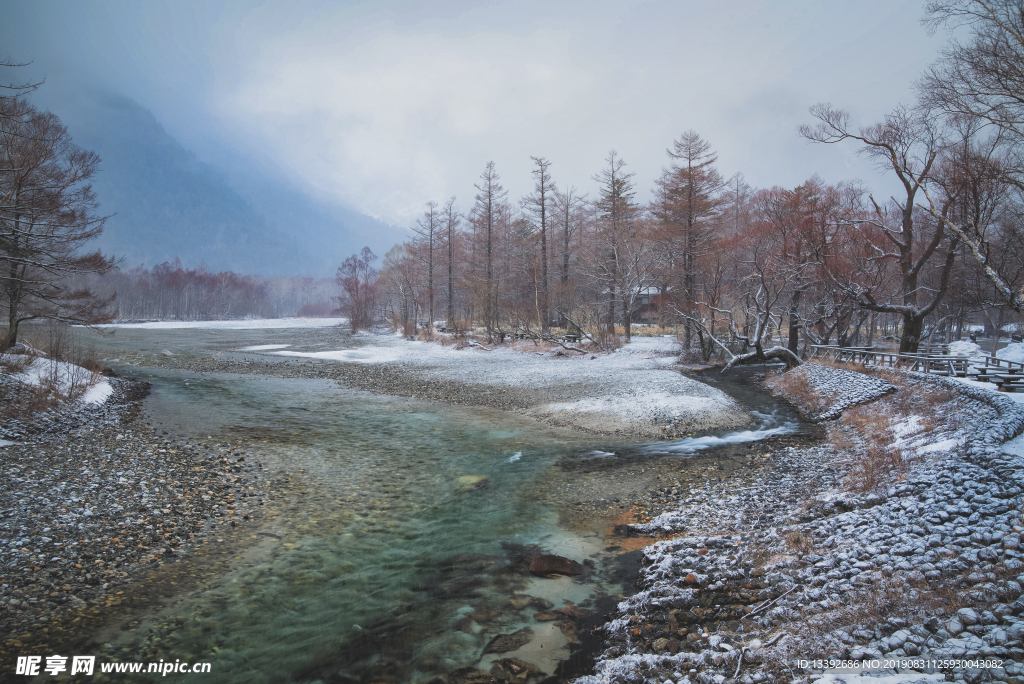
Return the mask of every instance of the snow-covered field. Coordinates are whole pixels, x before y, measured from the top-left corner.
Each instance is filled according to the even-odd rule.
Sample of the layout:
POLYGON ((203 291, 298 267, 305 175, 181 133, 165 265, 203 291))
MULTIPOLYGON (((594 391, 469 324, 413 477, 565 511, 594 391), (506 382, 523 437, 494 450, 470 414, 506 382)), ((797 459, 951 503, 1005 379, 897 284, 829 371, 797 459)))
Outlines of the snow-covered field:
POLYGON ((211 321, 157 321, 141 323, 124 323, 103 325, 98 327, 107 328, 166 329, 221 329, 230 330, 308 328, 331 327, 347 324, 347 318, 282 318, 278 319, 255 319, 211 321))
POLYGON ((449 380, 496 387, 515 387, 545 390, 553 401, 530 409, 529 414, 547 421, 591 431, 656 436, 668 425, 693 431, 748 426, 751 420, 744 410, 723 392, 670 370, 679 349, 674 337, 639 337, 611 354, 592 354, 533 352, 529 342, 516 348, 498 347, 488 351, 477 348, 458 349, 433 342, 411 341, 399 336, 374 335, 372 343, 358 348, 310 352, 286 350, 267 352, 275 355, 354 363, 407 365, 417 376, 440 381, 449 380))

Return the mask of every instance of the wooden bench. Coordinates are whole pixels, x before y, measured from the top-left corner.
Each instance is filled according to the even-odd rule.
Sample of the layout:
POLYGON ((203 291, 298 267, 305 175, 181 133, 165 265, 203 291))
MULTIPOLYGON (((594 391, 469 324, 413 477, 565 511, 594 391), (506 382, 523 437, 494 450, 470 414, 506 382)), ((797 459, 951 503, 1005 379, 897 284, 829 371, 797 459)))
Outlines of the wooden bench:
POLYGON ((1024 374, 1013 373, 994 376, 992 381, 996 384, 999 390, 1004 392, 1015 391, 1019 389, 1024 389, 1024 374))
POLYGON ((578 335, 567 334, 567 335, 562 336, 561 341, 568 343, 580 343, 580 336, 578 335))
POLYGON ((975 377, 980 381, 984 381, 995 382, 998 377, 1003 376, 1024 376, 1024 364, 995 357, 986 357, 984 365, 972 367, 969 375, 975 377))

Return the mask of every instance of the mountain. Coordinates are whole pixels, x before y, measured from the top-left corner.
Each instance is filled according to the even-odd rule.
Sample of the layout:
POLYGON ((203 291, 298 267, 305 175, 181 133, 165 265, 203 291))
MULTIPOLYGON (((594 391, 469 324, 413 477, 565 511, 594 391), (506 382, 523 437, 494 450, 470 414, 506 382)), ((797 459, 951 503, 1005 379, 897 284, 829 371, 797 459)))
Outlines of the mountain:
POLYGON ((252 168, 230 174, 202 162, 169 135, 151 113, 135 101, 116 94, 98 92, 70 95, 65 92, 49 96, 37 105, 56 113, 68 128, 75 143, 98 154, 103 162, 93 184, 100 203, 100 214, 111 215, 96 245, 106 253, 124 257, 123 266, 153 265, 179 257, 186 266, 206 265, 212 271, 228 270, 272 276, 306 275, 316 277, 332 276, 343 260, 366 245, 380 254, 401 238, 397 230, 350 209, 325 206, 252 168))

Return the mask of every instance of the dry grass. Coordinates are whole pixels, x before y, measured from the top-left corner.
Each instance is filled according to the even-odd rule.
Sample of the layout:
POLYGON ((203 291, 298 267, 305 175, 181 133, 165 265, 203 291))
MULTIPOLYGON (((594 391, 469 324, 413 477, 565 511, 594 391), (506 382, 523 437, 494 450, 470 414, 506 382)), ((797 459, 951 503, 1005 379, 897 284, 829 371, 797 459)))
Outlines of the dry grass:
POLYGON ((912 623, 919 620, 923 611, 950 614, 963 606, 955 591, 945 586, 934 586, 899 575, 844 595, 845 604, 835 609, 815 614, 805 614, 787 623, 787 629, 795 638, 785 639, 763 656, 763 669, 777 676, 777 681, 788 681, 796 674, 791 668, 797 658, 820 658, 839 657, 849 647, 832 635, 836 629, 857 627, 870 629, 887 623, 896 618, 912 623))
MULTIPOLYGON (((909 465, 902 450, 892 445, 896 440, 892 421, 893 415, 887 408, 889 402, 883 401, 854 407, 842 413, 841 422, 849 431, 846 436, 847 441, 851 432, 859 437, 862 448, 845 449, 852 452, 849 468, 843 484, 857 493, 873 491, 905 478, 909 465)), ((842 434, 839 430, 831 434, 842 434)))
POLYGON ((25 371, 35 358, 29 355, 19 354, 2 354, 0 357, 0 371, 11 374, 19 374, 25 371))
POLYGON ((815 358, 814 361, 820 365, 832 368, 862 373, 868 373, 871 369, 859 363, 850 361, 840 361, 830 358, 815 358))
POLYGON ((806 413, 813 416, 821 413, 830 407, 834 402, 836 397, 830 394, 822 394, 814 389, 803 373, 791 371, 775 375, 771 375, 766 378, 765 383, 773 392, 780 395, 806 413))
POLYGON ((24 419, 42 410, 70 401, 75 401, 100 380, 100 374, 105 371, 91 350, 83 347, 68 326, 54 323, 27 329, 23 337, 27 345, 42 352, 44 357, 20 354, 7 354, 0 357, 0 369, 11 374, 24 372, 38 358, 45 366, 38 386, 24 386, 17 384, 6 384, 0 387, 0 417, 24 419), (73 366, 62 366, 62 362, 73 366))
POLYGON ((802 530, 798 528, 791 528, 783 534, 786 543, 794 552, 804 554, 810 553, 814 549, 813 538, 802 530))
POLYGON ((850 465, 844 484, 853 491, 866 492, 885 487, 894 482, 904 479, 915 457, 914 442, 925 443, 931 435, 953 429, 959 412, 949 410, 957 395, 951 390, 926 383, 912 382, 903 374, 884 369, 874 369, 871 374, 886 380, 898 388, 896 392, 871 403, 853 407, 844 411, 838 425, 829 431, 830 440, 836 449, 851 454, 850 465), (913 428, 906 427, 913 418, 913 428), (900 435, 895 429, 900 425, 900 435))

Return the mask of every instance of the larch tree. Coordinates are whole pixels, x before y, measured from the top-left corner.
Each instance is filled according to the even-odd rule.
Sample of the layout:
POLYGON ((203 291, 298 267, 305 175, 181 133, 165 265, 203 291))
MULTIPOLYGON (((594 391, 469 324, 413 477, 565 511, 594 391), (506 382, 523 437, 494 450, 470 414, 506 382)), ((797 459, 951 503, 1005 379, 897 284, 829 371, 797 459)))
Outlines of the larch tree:
MULTIPOLYGON (((682 310, 692 310, 697 299, 698 279, 698 261, 713 234, 714 220, 720 213, 724 202, 722 194, 725 183, 714 165, 718 158, 706 140, 692 130, 681 135, 667 152, 672 162, 658 180, 653 212, 662 224, 662 245, 665 268, 662 277, 662 297, 666 298, 669 287, 677 293, 675 298, 682 310)), ((690 347, 692 327, 687 322, 684 345, 690 347)))
POLYGON ((585 195, 581 195, 575 187, 569 187, 564 192, 554 191, 554 207, 555 221, 560 233, 559 285, 558 290, 558 307, 564 324, 568 323, 566 316, 574 298, 570 295, 574 289, 570 281, 573 256, 589 217, 588 207, 585 195))
POLYGON ((434 306, 435 298, 434 275, 434 264, 435 248, 437 244, 441 227, 441 214, 437 211, 438 205, 432 201, 427 203, 427 209, 418 221, 414 231, 418 238, 421 255, 421 259, 425 262, 427 279, 426 287, 428 320, 427 325, 428 332, 432 332, 434 323, 434 306))
POLYGON ((548 332, 550 317, 550 301, 548 271, 548 229, 556 189, 548 170, 552 162, 542 157, 531 157, 534 163, 532 174, 535 180, 534 192, 523 200, 523 206, 532 214, 532 222, 539 237, 540 249, 540 291, 539 296, 540 302, 541 328, 544 333, 548 332))
POLYGON ((641 209, 634 201, 635 191, 634 174, 625 170, 626 164, 613 149, 606 159, 607 166, 594 176, 599 185, 599 196, 595 203, 597 218, 594 247, 596 251, 593 267, 604 292, 607 303, 607 336, 612 341, 616 340, 617 301, 623 284, 622 280, 628 261, 627 243, 638 229, 636 221, 641 209))
POLYGON ((461 216, 455 204, 456 199, 453 195, 445 204, 441 211, 447 256, 446 262, 447 272, 446 305, 446 327, 451 328, 455 327, 455 270, 456 252, 461 216))
POLYGON ((471 216, 478 238, 482 242, 483 260, 482 307, 485 325, 489 339, 493 337, 497 320, 497 292, 495 278, 496 252, 504 207, 507 197, 507 192, 500 183, 500 178, 495 169, 495 165, 493 161, 487 163, 476 186, 477 192, 471 216))

